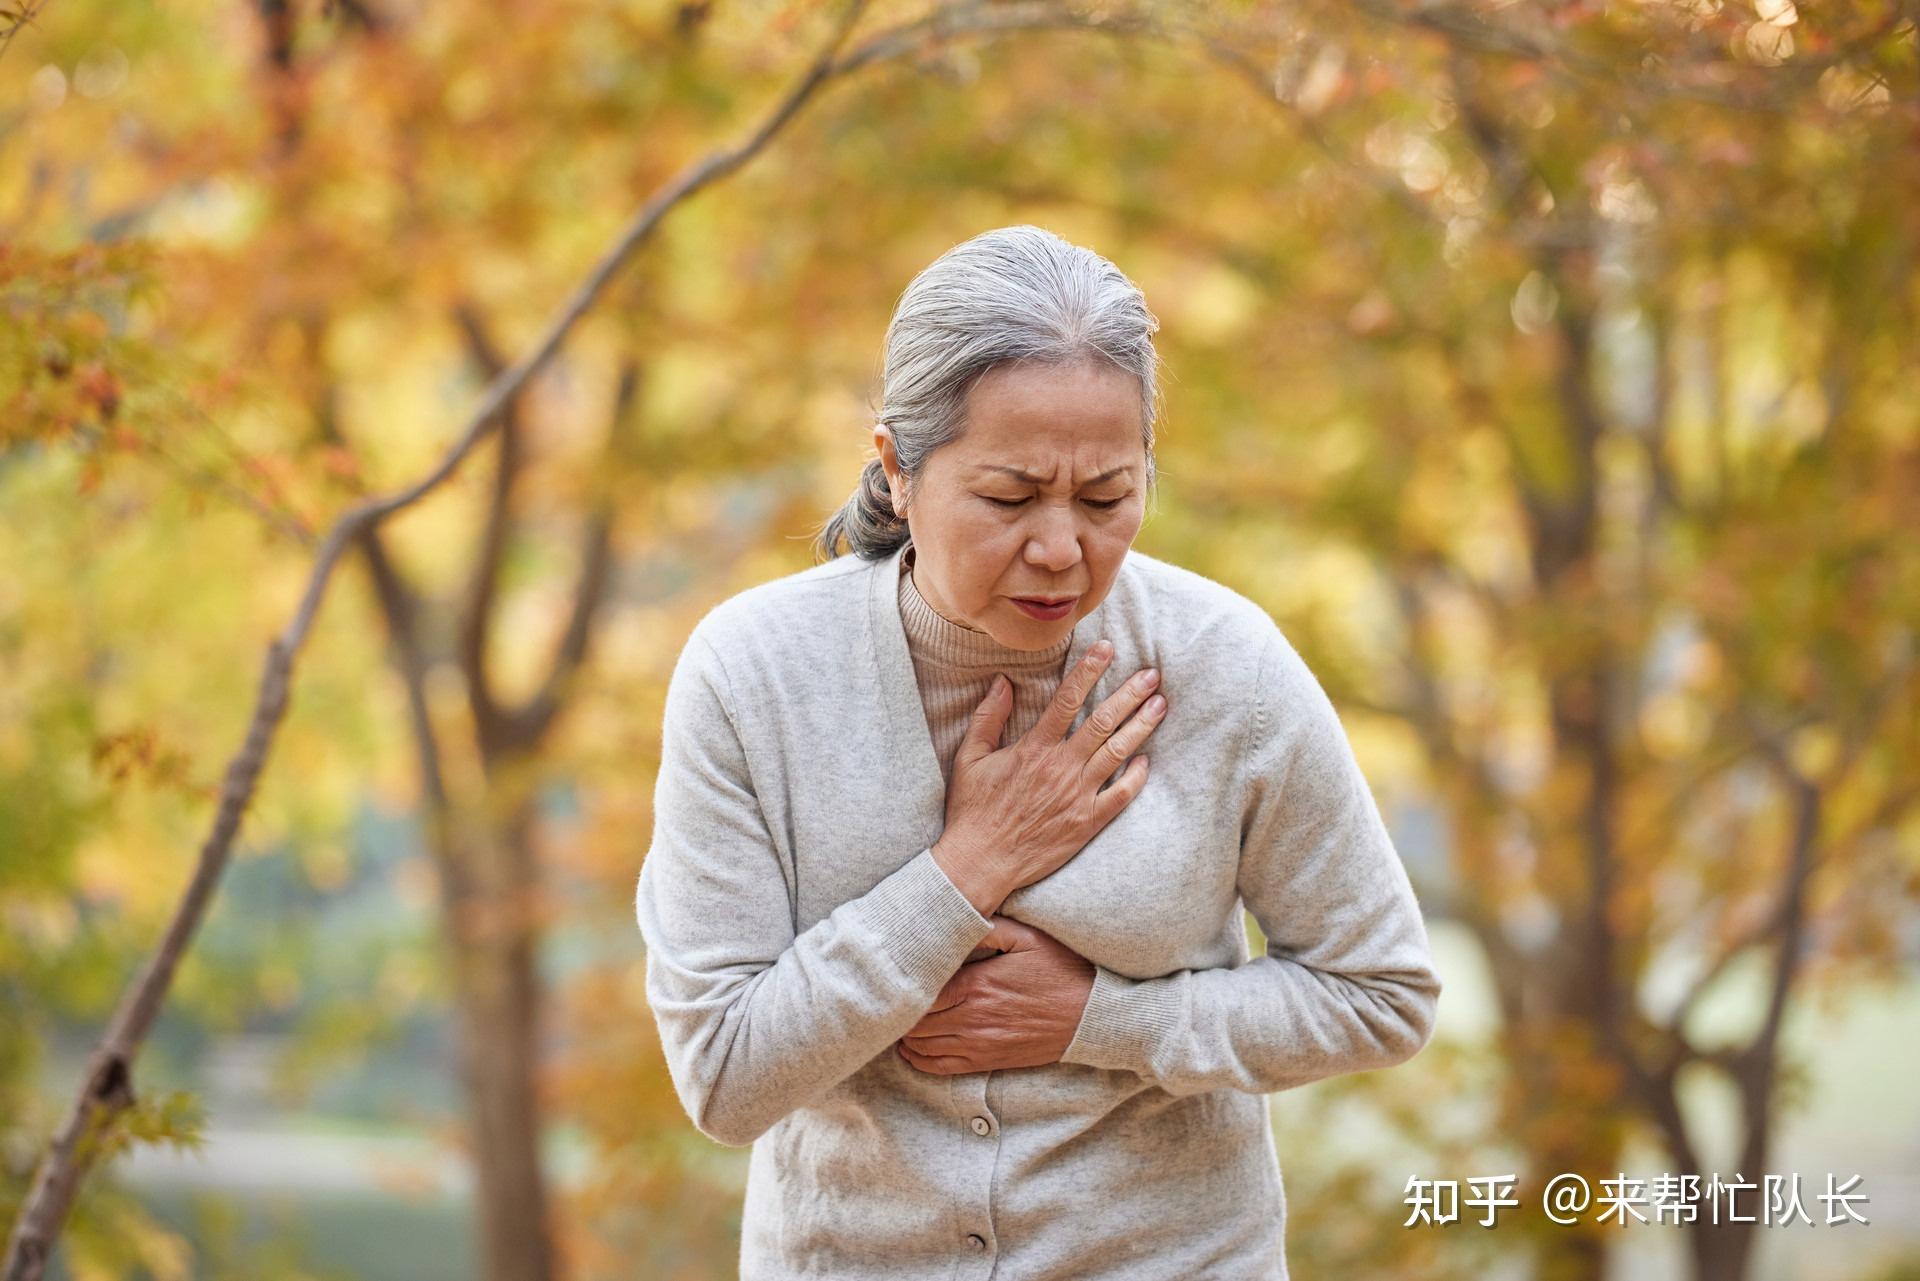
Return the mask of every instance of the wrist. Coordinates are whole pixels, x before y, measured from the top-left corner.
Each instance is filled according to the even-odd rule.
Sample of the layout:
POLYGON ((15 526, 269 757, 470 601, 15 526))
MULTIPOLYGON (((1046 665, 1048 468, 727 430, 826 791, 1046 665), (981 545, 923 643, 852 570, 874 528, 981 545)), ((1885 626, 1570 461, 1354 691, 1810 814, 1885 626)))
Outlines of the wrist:
POLYGON ((946 875, 983 917, 992 917, 1014 887, 1007 883, 1007 876, 989 860, 981 857, 963 844, 942 837, 932 847, 933 857, 946 875))

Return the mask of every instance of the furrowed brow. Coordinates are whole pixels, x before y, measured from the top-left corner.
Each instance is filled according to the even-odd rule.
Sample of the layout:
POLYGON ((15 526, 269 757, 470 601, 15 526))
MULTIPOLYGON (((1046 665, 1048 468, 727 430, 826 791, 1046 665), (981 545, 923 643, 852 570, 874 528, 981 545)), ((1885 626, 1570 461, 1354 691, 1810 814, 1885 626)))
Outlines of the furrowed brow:
MULTIPOLYGON (((977 470, 1001 472, 1026 483, 1039 484, 1044 483, 1043 478, 1032 475, 1020 469, 1003 465, 983 464, 977 470)), ((1124 474, 1131 470, 1127 464, 1109 470, 1086 481, 1084 485, 1094 485, 1124 474)))

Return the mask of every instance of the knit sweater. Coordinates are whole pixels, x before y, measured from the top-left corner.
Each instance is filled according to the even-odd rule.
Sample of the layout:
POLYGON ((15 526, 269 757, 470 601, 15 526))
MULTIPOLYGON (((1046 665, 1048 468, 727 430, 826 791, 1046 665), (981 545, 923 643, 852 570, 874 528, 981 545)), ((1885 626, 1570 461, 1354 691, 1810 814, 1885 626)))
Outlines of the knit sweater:
POLYGON ((940 615, 919 593, 911 571, 913 549, 909 545, 900 561, 897 603, 943 782, 950 785, 952 764, 975 711, 987 695, 996 674, 1006 674, 1013 687, 1013 704, 1000 740, 1001 746, 1012 745, 1037 722, 1056 692, 1072 638, 1070 634, 1042 651, 1021 651, 1000 643, 989 634, 954 622, 940 615))
POLYGON ((1072 630, 1065 668, 1103 636, 1116 650, 1073 727, 1140 666, 1158 666, 1169 710, 1149 742, 1153 770, 1140 794, 1052 875, 1009 894, 999 911, 1043 931, 1095 964, 1095 982, 1072 1041, 1056 1064, 955 1075, 921 1072, 892 1051, 991 928, 932 856, 946 812, 943 772, 918 688, 898 599, 900 552, 876 562, 847 556, 733 594, 695 625, 668 684, 651 843, 638 879, 637 918, 646 947, 646 988, 673 1086, 696 1128, 723 1145, 751 1145, 738 1264, 743 1281, 1068 1281, 1286 1281, 1284 1191, 1263 1094, 1407 1060, 1430 1038, 1440 989, 1418 903, 1329 699, 1284 635, 1256 603, 1193 572, 1130 550, 1106 598, 1072 630), (1267 936, 1265 952, 1249 960, 1242 904, 1267 936))

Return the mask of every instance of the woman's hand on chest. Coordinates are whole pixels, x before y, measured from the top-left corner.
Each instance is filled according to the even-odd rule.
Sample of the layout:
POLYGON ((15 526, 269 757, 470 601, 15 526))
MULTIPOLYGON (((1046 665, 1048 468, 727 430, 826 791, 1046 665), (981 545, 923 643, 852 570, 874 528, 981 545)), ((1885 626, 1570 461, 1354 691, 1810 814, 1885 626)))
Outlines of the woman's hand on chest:
POLYGON ((964 964, 944 986, 931 1008, 897 1044, 897 1052, 911 1066, 933 1074, 957 1074, 1056 1063, 1072 1041, 1094 983, 1095 964, 1043 932, 1011 918, 996 915, 990 918, 993 928, 980 947, 998 951, 964 964))

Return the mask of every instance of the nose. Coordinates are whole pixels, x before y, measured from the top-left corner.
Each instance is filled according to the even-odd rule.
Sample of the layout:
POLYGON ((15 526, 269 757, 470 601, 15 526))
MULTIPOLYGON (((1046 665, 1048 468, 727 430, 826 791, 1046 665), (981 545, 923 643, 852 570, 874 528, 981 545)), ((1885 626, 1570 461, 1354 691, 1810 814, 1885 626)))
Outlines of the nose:
POLYGON ((1073 513, 1049 506, 1039 516, 1039 524, 1031 533, 1024 547, 1024 557, 1030 564, 1056 574, 1069 569, 1082 558, 1075 519, 1073 513))

